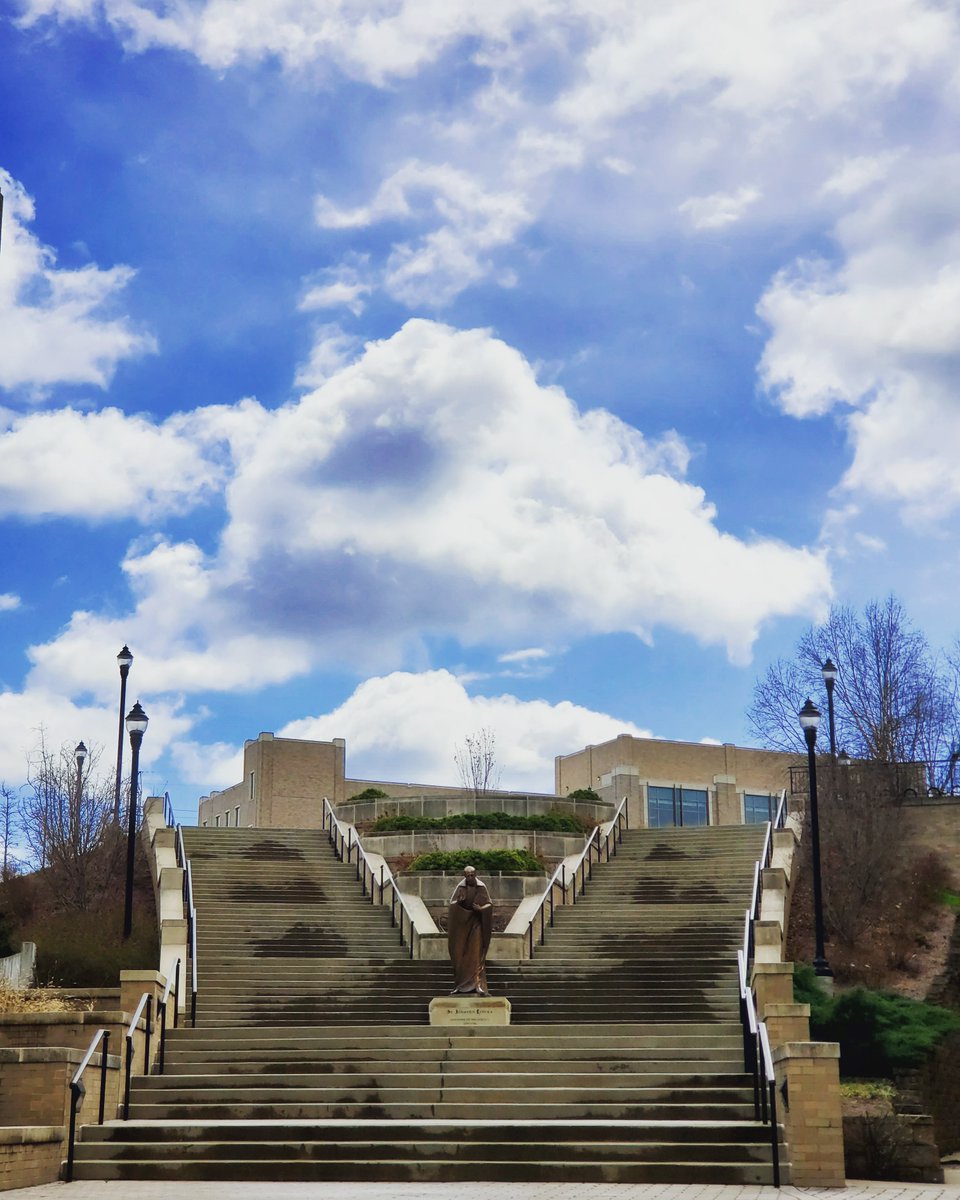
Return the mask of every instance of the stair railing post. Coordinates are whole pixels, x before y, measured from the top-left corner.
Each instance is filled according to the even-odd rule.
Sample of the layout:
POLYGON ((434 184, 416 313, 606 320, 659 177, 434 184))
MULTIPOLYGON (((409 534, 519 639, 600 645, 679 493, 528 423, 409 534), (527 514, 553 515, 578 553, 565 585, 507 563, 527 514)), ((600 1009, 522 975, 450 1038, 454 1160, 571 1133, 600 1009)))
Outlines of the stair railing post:
POLYGON ((106 1088, 108 1062, 108 1052, 110 1033, 108 1029, 103 1031, 100 1071, 100 1089, 98 1113, 98 1124, 104 1124, 105 1110, 106 1088))
POLYGON ((379 900, 381 907, 383 904, 384 880, 384 865, 382 862, 380 866, 379 891, 379 900))

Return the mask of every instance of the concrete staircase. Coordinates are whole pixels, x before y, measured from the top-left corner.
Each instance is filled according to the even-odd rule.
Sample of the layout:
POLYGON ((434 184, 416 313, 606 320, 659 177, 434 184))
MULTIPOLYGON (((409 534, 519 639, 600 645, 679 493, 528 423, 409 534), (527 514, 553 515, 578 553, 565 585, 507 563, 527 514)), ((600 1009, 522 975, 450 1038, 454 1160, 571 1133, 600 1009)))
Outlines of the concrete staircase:
POLYGON ((594 880, 576 905, 559 909, 545 946, 518 968, 491 967, 491 989, 512 1001, 514 1024, 506 1028, 454 1029, 426 1025, 428 999, 449 990, 449 965, 409 960, 386 911, 363 900, 350 868, 337 863, 321 834, 307 831, 185 830, 198 910, 200 989, 197 1027, 170 1033, 164 1074, 134 1080, 130 1121, 84 1127, 77 1151, 76 1178, 323 1180, 565 1180, 635 1182, 770 1182, 769 1132, 754 1119, 751 1079, 744 1074, 737 1008, 735 953, 763 828, 629 832, 616 859, 594 869, 594 880))

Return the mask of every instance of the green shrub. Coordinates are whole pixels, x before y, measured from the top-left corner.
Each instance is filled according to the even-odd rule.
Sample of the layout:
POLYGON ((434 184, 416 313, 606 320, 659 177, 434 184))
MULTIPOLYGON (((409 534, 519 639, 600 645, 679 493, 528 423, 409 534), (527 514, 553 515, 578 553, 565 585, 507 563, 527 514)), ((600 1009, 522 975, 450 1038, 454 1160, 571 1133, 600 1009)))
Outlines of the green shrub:
POLYGON ((376 787, 368 787, 362 791, 349 797, 346 803, 375 799, 388 798, 388 793, 376 787))
POLYGON ((416 815, 410 816, 384 816, 376 820, 370 830, 374 833, 438 830, 511 830, 581 834, 586 832, 582 823, 575 816, 555 811, 545 815, 527 816, 496 812, 484 814, 457 814, 435 818, 416 815))
POLYGON ((947 1009, 892 994, 859 987, 829 997, 819 986, 812 968, 806 965, 796 969, 793 993, 797 1001, 811 1003, 811 1033, 814 1039, 839 1042, 841 1052, 840 1069, 843 1076, 890 1076, 894 1069, 918 1066, 945 1034, 960 1027, 960 1015, 947 1009))
POLYGON ((537 857, 525 850, 498 850, 488 851, 456 850, 445 852, 435 851, 417 856, 407 869, 411 872, 458 872, 468 865, 474 865, 480 874, 484 871, 520 874, 545 874, 545 867, 537 857))
POLYGON ((591 788, 580 788, 568 793, 568 799, 587 801, 595 803, 601 803, 601 798, 597 792, 591 788))

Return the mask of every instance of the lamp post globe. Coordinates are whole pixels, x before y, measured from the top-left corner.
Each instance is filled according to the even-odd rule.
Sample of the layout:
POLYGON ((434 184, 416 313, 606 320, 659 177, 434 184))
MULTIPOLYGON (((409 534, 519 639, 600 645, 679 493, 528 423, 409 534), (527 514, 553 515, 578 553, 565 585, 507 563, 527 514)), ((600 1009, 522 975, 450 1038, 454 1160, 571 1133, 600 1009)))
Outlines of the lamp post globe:
POLYGON ((838 669, 829 656, 822 665, 821 672, 827 692, 830 747, 831 759, 836 766, 836 740, 834 710, 834 689, 838 673, 838 669))
POLYGON ((131 775, 128 811, 127 852, 123 938, 128 939, 132 929, 133 885, 138 792, 139 756, 141 743, 148 724, 148 719, 138 700, 127 715, 125 723, 130 737, 131 747, 131 775))
POLYGON ((816 975, 823 977, 832 977, 832 972, 825 956, 818 807, 815 746, 821 715, 809 697, 799 713, 799 720, 807 746, 813 873, 813 888, 816 948, 813 965, 816 975))
POLYGON ((124 713, 127 677, 133 661, 133 655, 125 643, 117 657, 121 680, 119 705, 118 742, 113 821, 118 826, 120 822, 120 798, 122 782, 122 767, 124 736, 124 713))

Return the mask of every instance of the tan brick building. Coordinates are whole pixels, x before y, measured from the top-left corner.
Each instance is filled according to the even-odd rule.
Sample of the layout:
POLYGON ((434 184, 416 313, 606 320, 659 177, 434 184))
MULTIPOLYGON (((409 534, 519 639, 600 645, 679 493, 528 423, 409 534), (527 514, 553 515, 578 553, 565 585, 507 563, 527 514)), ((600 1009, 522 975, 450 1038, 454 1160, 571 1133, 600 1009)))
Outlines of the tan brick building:
MULTIPOLYGON (((789 785, 790 766, 801 764, 799 756, 726 744, 721 746, 621 736, 555 759, 555 796, 562 797, 579 788, 592 788, 608 803, 617 803, 626 795, 630 822, 632 826, 659 825, 734 824, 768 819, 772 798, 789 785)), ((266 731, 244 745, 244 779, 236 785, 200 798, 198 818, 199 825, 230 827, 316 828, 321 826, 323 797, 336 806, 367 787, 378 787, 393 797, 473 795, 460 787, 349 778, 346 774, 346 748, 343 738, 327 742, 282 738, 266 731)))
POLYGON ((200 798, 197 824, 215 827, 320 828, 322 821, 322 801, 325 796, 335 807, 351 796, 370 787, 378 787, 392 796, 419 796, 431 794, 471 794, 458 787, 347 778, 345 774, 346 747, 343 738, 328 742, 274 737, 273 733, 263 732, 254 740, 246 741, 244 747, 244 778, 240 783, 200 798))
POLYGON ((790 767, 802 763, 800 755, 741 747, 728 743, 721 745, 638 738, 630 735, 622 735, 612 740, 555 759, 555 791, 562 796, 580 788, 593 788, 605 800, 618 802, 626 796, 631 826, 733 824, 769 819, 771 799, 790 786, 790 767))

